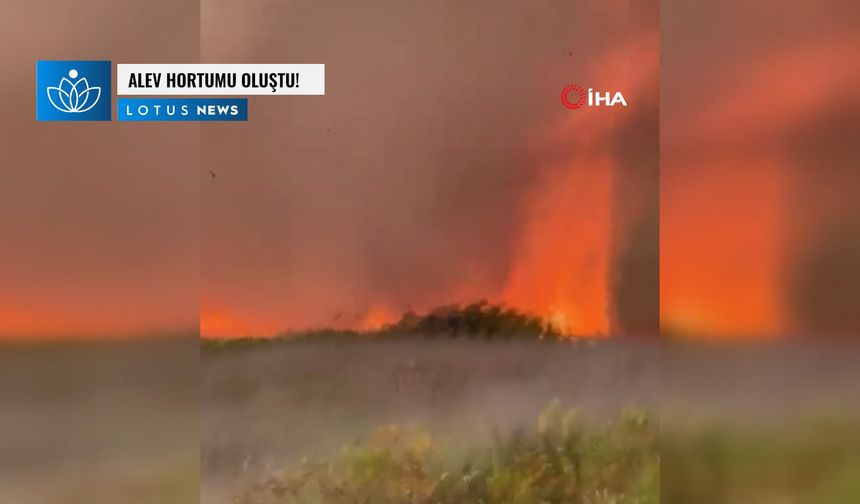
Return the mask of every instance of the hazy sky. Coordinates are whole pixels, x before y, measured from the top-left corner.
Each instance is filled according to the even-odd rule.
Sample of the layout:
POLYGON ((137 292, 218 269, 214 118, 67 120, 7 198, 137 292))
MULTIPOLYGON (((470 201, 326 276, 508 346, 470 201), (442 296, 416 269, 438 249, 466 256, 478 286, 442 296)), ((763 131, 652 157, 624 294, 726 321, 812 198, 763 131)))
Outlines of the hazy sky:
POLYGON ((288 328, 334 325, 364 327, 390 320, 406 309, 489 298, 548 316, 577 332, 654 332, 659 300, 664 327, 685 332, 744 335, 820 328, 843 333, 860 326, 851 302, 860 283, 856 161, 860 38, 850 21, 857 2, 794 0, 773 6, 739 1, 716 5, 663 1, 659 34, 656 2, 615 1, 470 3, 449 1, 261 1, 149 2, 94 0, 69 4, 6 0, 0 21, 3 101, 0 125, 0 335, 113 335, 197 328, 214 335, 273 334, 288 328), (110 59, 116 62, 279 62, 327 64, 326 97, 253 97, 247 124, 35 123, 33 86, 36 59, 110 59), (567 111, 558 95, 570 83, 626 93, 629 108, 567 111), (662 264, 658 288, 658 235, 662 264))
POLYGON ((131 62, 194 62, 199 56, 199 4, 161 0, 149 2, 132 1, 33 2, 26 0, 4 0, 0 20, 0 53, 3 63, 0 82, 4 97, 0 112, 0 181, 0 334, 36 335, 93 334, 104 335, 195 328, 198 308, 199 234, 199 126, 184 124, 41 123, 35 121, 35 60, 40 59, 106 59, 131 62))
POLYGON ((492 5, 447 1, 291 1, 119 2, 103 0, 48 7, 15 0, 2 20, 5 104, 1 123, 4 157, 0 190, 0 223, 4 244, 0 252, 0 334, 117 334, 196 327, 198 319, 210 334, 272 334, 287 328, 329 325, 366 326, 385 321, 408 309, 487 298, 547 315, 579 332, 654 332, 657 316, 657 2, 497 2, 492 5), (326 97, 253 97, 247 124, 37 124, 33 118, 35 59, 110 59, 116 62, 255 62, 326 63, 326 97), (570 111, 560 105, 560 90, 570 83, 626 93, 630 108, 570 111))
MULTIPOLYGON (((255 2, 207 1, 202 10, 202 55, 205 62, 254 61, 324 62, 327 66, 326 96, 295 99, 253 97, 249 124, 236 127, 204 126, 202 149, 205 163, 218 177, 202 187, 202 321, 206 333, 273 333, 289 327, 374 324, 394 317, 411 307, 420 311, 442 304, 488 298, 557 317, 579 332, 609 331, 614 316, 610 291, 614 284, 642 293, 642 304, 651 307, 650 329, 656 328, 656 224, 641 246, 653 248, 651 272, 628 286, 613 276, 615 257, 627 245, 626 234, 648 211, 656 216, 657 76, 656 3, 622 2, 497 2, 492 5, 458 2, 255 2), (627 110, 569 111, 560 104, 561 88, 577 82, 597 88, 623 90, 633 102, 627 110), (641 194, 636 205, 616 205, 616 191, 641 194)), ((648 326, 649 316, 636 315, 639 325, 648 326)))
POLYGON ((665 329, 738 336, 830 332, 856 334, 860 327, 856 304, 860 282, 860 218, 856 188, 860 180, 856 134, 860 109, 860 36, 856 28, 857 2, 794 0, 779 3, 779 9, 766 2, 695 3, 672 0, 661 4, 661 315, 665 329))

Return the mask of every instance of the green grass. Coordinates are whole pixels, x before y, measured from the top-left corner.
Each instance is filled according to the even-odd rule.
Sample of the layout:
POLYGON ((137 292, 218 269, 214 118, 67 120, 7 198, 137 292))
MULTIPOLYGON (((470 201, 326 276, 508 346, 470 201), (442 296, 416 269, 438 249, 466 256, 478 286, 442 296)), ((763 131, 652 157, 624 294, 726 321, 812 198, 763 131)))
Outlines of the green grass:
POLYGON ((717 425, 682 430, 663 425, 661 433, 661 450, 663 474, 662 484, 663 502, 667 504, 855 504, 860 502, 860 424, 853 418, 834 418, 809 421, 788 418, 778 426, 744 427, 717 425))
POLYGON ((555 402, 540 415, 533 429, 515 432, 506 436, 494 435, 494 445, 474 450, 466 456, 453 455, 457 448, 422 432, 395 426, 382 427, 365 439, 326 459, 306 462, 271 477, 267 482, 241 494, 235 501, 240 504, 530 504, 551 503, 596 504, 655 504, 659 502, 659 460, 656 428, 646 414, 631 410, 612 421, 598 426, 582 422, 574 410, 563 411, 555 402))
POLYGON ((855 504, 860 502, 860 424, 850 418, 807 421, 787 420, 780 425, 731 427, 721 424, 691 429, 664 428, 661 434, 650 417, 633 409, 608 422, 598 424, 582 422, 574 410, 563 411, 556 402, 540 414, 533 429, 514 432, 506 436, 495 435, 493 445, 470 450, 465 456, 459 446, 414 429, 386 425, 331 457, 305 462, 271 476, 267 481, 238 495, 236 504, 658 504, 855 504))

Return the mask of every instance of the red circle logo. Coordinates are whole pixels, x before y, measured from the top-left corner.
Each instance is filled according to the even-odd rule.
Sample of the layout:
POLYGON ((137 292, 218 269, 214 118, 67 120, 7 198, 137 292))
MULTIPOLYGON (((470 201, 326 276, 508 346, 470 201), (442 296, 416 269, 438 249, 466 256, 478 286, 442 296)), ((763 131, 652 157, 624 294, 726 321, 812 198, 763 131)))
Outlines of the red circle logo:
POLYGON ((586 103, 586 92, 581 86, 574 84, 566 87, 562 90, 561 96, 561 100, 564 106, 570 109, 579 109, 586 103), (570 95, 575 92, 578 97, 577 101, 570 101, 570 95))

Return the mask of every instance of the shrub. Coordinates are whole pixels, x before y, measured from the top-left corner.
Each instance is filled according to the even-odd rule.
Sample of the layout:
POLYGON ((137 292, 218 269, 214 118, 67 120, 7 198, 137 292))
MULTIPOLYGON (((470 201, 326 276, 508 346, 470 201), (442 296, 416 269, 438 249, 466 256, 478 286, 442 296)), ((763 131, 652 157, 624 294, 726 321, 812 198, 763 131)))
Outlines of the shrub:
POLYGON ((479 301, 462 307, 455 305, 447 305, 438 307, 421 316, 409 311, 402 316, 399 322, 386 329, 387 333, 398 333, 419 334, 435 336, 444 335, 456 337, 511 338, 522 338, 555 340, 561 337, 560 332, 542 318, 499 305, 490 304, 486 301, 479 301))
POLYGON ((539 416, 535 430, 517 431, 507 436, 495 435, 493 445, 478 450, 457 464, 445 449, 445 444, 425 433, 395 426, 382 427, 362 442, 347 447, 331 458, 302 464, 272 477, 266 482, 240 495, 235 502, 245 504, 531 504, 553 503, 590 504, 656 504, 659 500, 659 464, 656 429, 646 414, 632 410, 601 426, 589 426, 581 422, 574 410, 563 411, 558 403, 554 403, 539 416))

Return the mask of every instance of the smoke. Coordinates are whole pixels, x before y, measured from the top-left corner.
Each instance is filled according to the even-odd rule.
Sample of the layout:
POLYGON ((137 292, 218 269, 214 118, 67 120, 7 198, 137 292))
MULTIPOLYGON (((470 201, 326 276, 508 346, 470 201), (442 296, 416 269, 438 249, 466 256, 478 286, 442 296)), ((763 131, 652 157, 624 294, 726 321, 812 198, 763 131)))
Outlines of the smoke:
POLYGON ((816 2, 797 0, 781 3, 780 9, 737 1, 718 6, 672 2, 664 10, 662 65, 663 77, 661 175, 661 312, 667 327, 687 332, 739 336, 797 333, 844 332, 856 324, 848 307, 853 277, 851 231, 860 213, 851 187, 856 187, 856 145, 849 132, 857 126, 857 54, 860 40, 844 13, 848 4, 839 0, 816 2), (835 261, 841 264, 835 276, 825 264, 835 261))
POLYGON ((0 237, 0 337, 125 336, 161 332, 194 332, 198 324, 198 257, 199 187, 197 180, 199 127, 191 124, 43 123, 35 122, 35 61, 46 59, 109 59, 115 62, 195 62, 199 56, 198 8, 196 2, 92 0, 76 4, 3 0, 3 11, 15 14, 0 16, 0 54, 4 62, 0 85, 3 90, 3 116, 0 125, 0 237), (158 36, 153 36, 153 26, 158 26, 158 36))
POLYGON ((787 136, 786 141, 792 146, 794 175, 799 181, 792 192, 795 202, 792 218, 795 224, 797 245, 790 251, 787 286, 785 296, 792 324, 804 335, 854 337, 860 334, 860 317, 855 303, 860 295, 860 207, 854 190, 860 183, 860 173, 856 166, 860 154, 854 133, 860 125, 860 102, 855 81, 851 87, 856 91, 832 93, 832 103, 819 109, 787 136))
POLYGON ((635 230, 653 209, 651 202, 627 206, 657 192, 635 172, 651 162, 640 138, 656 134, 656 112, 634 75, 641 69, 641 45, 656 66, 657 2, 497 2, 491 6, 460 2, 218 1, 183 6, 93 2, 87 9, 59 9, 16 1, 18 16, 4 24, 9 71, 2 75, 11 120, 2 123, 4 157, 0 223, 8 246, 1 249, 0 333, 118 335, 194 327, 199 304, 203 331, 212 334, 274 334, 284 329, 324 325, 365 326, 390 320, 406 310, 485 298, 556 316, 579 332, 632 331, 615 299, 655 296, 624 263, 647 232, 635 230), (36 124, 32 118, 34 59, 108 58, 116 62, 279 62, 327 64, 326 97, 252 97, 249 123, 204 125, 36 124), (571 83, 623 91, 632 106, 623 110, 569 111, 558 102, 560 90, 571 83), (93 30, 72 30, 82 13, 104 12, 93 30), (161 36, 153 40, 151 26, 162 26, 161 36))
MULTIPOLYGON (((648 8, 622 2, 494 4, 493 8, 455 2, 397 3, 289 2, 254 1, 236 8, 232 2, 209 2, 203 7, 203 61, 281 61, 327 64, 327 96, 296 99, 252 98, 250 122, 241 126, 203 125, 203 169, 217 172, 217 179, 203 183, 202 252, 203 287, 201 313, 205 334, 271 334, 287 328, 340 324, 357 326, 381 313, 394 317, 409 308, 423 310, 439 304, 485 298, 514 304, 543 314, 566 304, 582 312, 576 330, 608 332, 612 298, 645 296, 656 302, 656 287, 630 263, 613 273, 624 248, 645 248, 635 229, 655 211, 656 190, 651 169, 657 163, 656 152, 646 145, 657 135, 655 92, 624 110, 569 111, 557 100, 562 87, 577 81, 640 96, 639 81, 616 67, 641 67, 631 46, 649 51, 656 71, 656 38, 642 35, 656 31, 656 3, 648 8), (642 192, 634 206, 615 204, 635 192, 642 192)), ((623 307, 616 327, 641 329, 623 307)))
POLYGON ((641 62, 638 66, 627 64, 628 68, 635 69, 641 81, 634 84, 637 107, 631 110, 629 119, 621 123, 611 139, 608 148, 617 155, 614 195, 613 267, 611 271, 612 313, 615 330, 625 334, 654 335, 659 331, 659 206, 659 105, 657 40, 646 35, 641 46, 631 56, 641 62))

